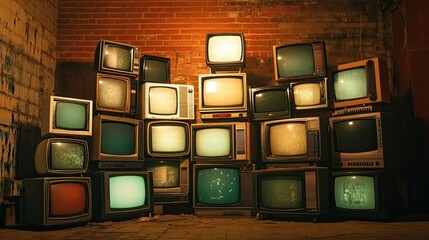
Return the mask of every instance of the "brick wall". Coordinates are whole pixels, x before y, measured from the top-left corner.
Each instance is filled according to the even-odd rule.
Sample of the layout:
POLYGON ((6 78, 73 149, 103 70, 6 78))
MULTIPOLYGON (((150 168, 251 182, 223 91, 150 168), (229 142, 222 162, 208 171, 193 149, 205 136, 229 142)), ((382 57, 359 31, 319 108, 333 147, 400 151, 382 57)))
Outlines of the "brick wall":
POLYGON ((17 163, 21 163, 32 159, 33 150, 40 131, 39 112, 43 96, 52 94, 54 84, 56 57, 56 30, 57 0, 1 0, 0 5, 0 64, 1 68, 0 91, 0 180, 1 185, 0 198, 0 203, 4 196, 17 195, 19 181, 15 181, 19 167, 17 163))

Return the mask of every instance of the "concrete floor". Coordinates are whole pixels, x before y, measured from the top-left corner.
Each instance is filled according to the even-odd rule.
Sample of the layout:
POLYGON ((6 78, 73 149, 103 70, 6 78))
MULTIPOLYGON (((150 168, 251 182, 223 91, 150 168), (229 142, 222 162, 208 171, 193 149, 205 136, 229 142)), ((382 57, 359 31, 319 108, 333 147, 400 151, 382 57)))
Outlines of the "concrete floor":
POLYGON ((99 239, 143 239, 147 240, 156 239, 218 239, 252 239, 256 240, 275 239, 429 239, 429 219, 417 220, 395 221, 384 222, 364 221, 319 222, 315 223, 311 222, 278 221, 270 220, 261 220, 256 218, 220 217, 200 217, 192 215, 160 215, 158 219, 150 218, 141 218, 115 222, 90 223, 86 225, 46 230, 37 230, 26 227, 14 226, 0 229, 0 240, 12 240, 39 239, 43 240, 60 239, 71 239, 75 240, 88 239, 94 240, 99 239))

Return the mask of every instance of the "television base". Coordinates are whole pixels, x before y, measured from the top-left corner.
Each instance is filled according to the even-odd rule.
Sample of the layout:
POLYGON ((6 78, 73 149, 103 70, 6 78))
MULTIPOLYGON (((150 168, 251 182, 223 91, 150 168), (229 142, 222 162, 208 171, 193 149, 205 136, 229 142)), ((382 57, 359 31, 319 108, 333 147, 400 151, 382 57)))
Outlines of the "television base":
POLYGON ((227 217, 249 217, 253 216, 253 208, 239 208, 233 209, 235 208, 215 209, 200 209, 196 208, 198 209, 194 209, 194 215, 198 216, 211 217, 209 216, 216 217, 224 216, 227 217))

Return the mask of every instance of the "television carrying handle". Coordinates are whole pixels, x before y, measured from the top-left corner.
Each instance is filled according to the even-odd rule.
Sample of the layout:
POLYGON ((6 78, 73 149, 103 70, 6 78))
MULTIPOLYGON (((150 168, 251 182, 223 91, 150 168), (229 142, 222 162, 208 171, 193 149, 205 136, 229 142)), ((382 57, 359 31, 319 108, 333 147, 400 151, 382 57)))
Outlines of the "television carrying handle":
MULTIPOLYGON (((216 67, 211 67, 210 70, 210 74, 216 74, 216 71, 220 69, 214 68, 216 67)), ((232 72, 237 72, 233 70, 228 69, 230 68, 225 68, 227 69, 223 70, 223 72, 231 73, 232 72)), ((238 69, 238 73, 242 73, 242 67, 239 67, 238 69)))

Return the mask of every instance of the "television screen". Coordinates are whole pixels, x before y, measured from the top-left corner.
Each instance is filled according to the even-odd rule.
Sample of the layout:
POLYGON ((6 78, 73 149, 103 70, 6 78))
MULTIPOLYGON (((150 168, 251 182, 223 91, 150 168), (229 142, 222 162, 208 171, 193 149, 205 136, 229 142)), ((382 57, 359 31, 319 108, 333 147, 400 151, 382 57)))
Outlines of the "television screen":
POLYGON ((113 210, 118 209, 127 209, 139 207, 143 206, 146 202, 147 197, 146 180, 143 176, 131 175, 120 175, 116 176, 111 176, 109 179, 109 200, 110 204, 109 208, 113 210))
POLYGON ((177 101, 178 97, 177 89, 173 88, 163 87, 153 87, 150 89, 149 96, 149 111, 151 114, 166 115, 173 115, 177 113, 178 109, 178 103, 177 101))
POLYGON ((90 100, 53 96, 48 99, 45 99, 42 105, 41 124, 41 129, 42 135, 52 134, 56 134, 88 136, 92 135, 92 101, 90 100))
POLYGON ((264 120, 280 118, 287 118, 291 116, 290 106, 289 83, 284 85, 258 87, 250 88, 250 100, 252 115, 252 120, 264 120))
POLYGON ((36 172, 41 175, 58 174, 74 174, 85 173, 88 167, 89 157, 88 145, 86 141, 78 139, 64 138, 48 138, 38 143, 34 157, 36 172))
POLYGON ((96 70, 100 72, 104 72, 111 73, 137 76, 139 73, 140 52, 140 48, 128 44, 110 41, 105 40, 101 40, 98 45, 96 50, 95 63, 96 70))
POLYGON ((195 139, 196 147, 195 152, 197 156, 206 157, 223 157, 230 156, 232 151, 231 150, 232 145, 231 140, 231 128, 207 128, 205 129, 200 129, 195 132, 195 139))
POLYGON ((269 140, 270 144, 271 154, 276 155, 284 155, 282 156, 306 154, 308 146, 307 145, 307 131, 305 122, 290 122, 288 123, 280 124, 271 126, 269 133, 269 140))
POLYGON ((21 208, 20 215, 22 223, 26 224, 44 226, 64 225, 87 222, 91 220, 92 212, 92 199, 90 178, 86 177, 42 177, 38 178, 26 178, 22 180, 21 199, 21 208))
POLYGON ((236 204, 240 202, 240 173, 239 169, 235 168, 221 167, 223 168, 214 168, 198 169, 196 175, 196 192, 197 202, 201 204, 216 205, 232 204, 236 204))
POLYGON ((161 160, 157 161, 151 161, 144 164, 147 166, 147 171, 152 172, 153 174, 153 188, 176 188, 180 187, 181 181, 180 183, 181 172, 180 165, 181 165, 180 161, 166 161, 161 160))
POLYGON ((308 79, 300 81, 293 82, 290 84, 291 88, 291 91, 293 106, 295 110, 300 110, 311 109, 311 110, 319 108, 324 108, 328 107, 327 78, 320 79, 308 79))
POLYGON ((171 59, 157 56, 144 55, 141 59, 141 65, 140 80, 144 82, 151 82, 170 83, 170 60, 171 59))
POLYGON ((155 121, 147 124, 147 154, 145 154, 149 156, 164 157, 178 157, 187 155, 189 152, 189 126, 186 122, 172 121, 155 121))
POLYGON ((365 67, 359 67, 357 68, 344 70, 334 74, 334 93, 337 101, 341 101, 346 100, 363 98, 368 96, 367 87, 366 71, 365 67))
POLYGON ((260 179, 260 185, 261 205, 267 208, 278 209, 302 209, 304 206, 303 192, 304 192, 304 183, 303 179, 299 176, 293 176, 283 175, 281 176, 266 176, 260 179))
POLYGON ((321 76, 326 76, 326 68, 325 49, 323 41, 318 41, 316 42, 289 44, 273 47, 275 74, 276 80, 288 80, 306 78, 321 76))
POLYGON ((336 152, 357 153, 378 150, 378 138, 376 120, 375 118, 373 119, 353 119, 342 121, 338 121, 333 124, 335 149, 336 152))
POLYGON ((239 68, 244 67, 245 61, 245 46, 244 35, 241 33, 209 33, 206 37, 206 62, 209 67, 214 68, 239 68))
POLYGON ((338 208, 362 210, 374 210, 376 207, 376 196, 375 192, 376 188, 374 178, 373 176, 352 175, 348 176, 338 176, 334 178, 334 196, 335 206, 338 208))

